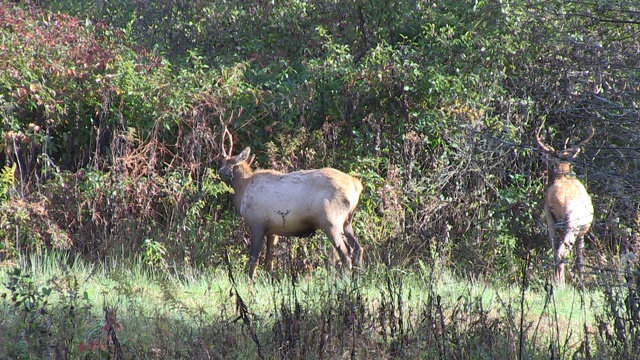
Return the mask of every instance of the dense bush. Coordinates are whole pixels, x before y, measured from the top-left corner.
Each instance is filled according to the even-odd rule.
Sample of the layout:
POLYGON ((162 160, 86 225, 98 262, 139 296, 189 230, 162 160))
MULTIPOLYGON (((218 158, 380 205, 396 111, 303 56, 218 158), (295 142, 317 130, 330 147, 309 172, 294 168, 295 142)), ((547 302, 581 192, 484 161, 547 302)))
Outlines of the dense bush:
MULTIPOLYGON (((32 4, 1 3, 0 20, 3 37, 0 100, 3 106, 2 181, 0 231, 4 258, 45 245, 66 248, 92 256, 143 253, 153 265, 185 261, 199 265, 219 263, 223 249, 232 249, 244 261, 244 226, 228 207, 227 190, 214 173, 220 148, 220 121, 231 121, 236 146, 253 146, 259 166, 288 170, 332 165, 362 177, 366 187, 355 223, 370 262, 409 266, 417 259, 439 256, 453 263, 461 274, 500 275, 505 281, 517 278, 525 259, 533 265, 550 261, 541 214, 541 197, 548 161, 534 150, 533 135, 544 120, 553 144, 579 139, 589 125, 596 127, 596 136, 575 166, 594 198, 597 219, 589 243, 613 265, 622 237, 632 246, 638 231, 638 113, 637 11, 635 3, 553 3, 545 4, 481 2, 322 2, 306 1, 244 2, 164 1, 75 2, 70 0, 32 4)), ((329 246, 315 240, 308 244, 295 241, 288 243, 299 262, 319 265, 329 246)), ((292 251, 278 252, 283 264, 292 251)))

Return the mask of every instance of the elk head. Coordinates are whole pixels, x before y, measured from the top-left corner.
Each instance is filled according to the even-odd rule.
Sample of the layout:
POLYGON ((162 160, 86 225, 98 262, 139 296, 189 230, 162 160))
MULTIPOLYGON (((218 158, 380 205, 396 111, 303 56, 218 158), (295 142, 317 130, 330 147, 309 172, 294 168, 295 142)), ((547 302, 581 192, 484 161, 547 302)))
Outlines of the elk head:
POLYGON ((594 135, 595 131, 593 127, 590 127, 587 137, 576 145, 568 147, 568 139, 565 141, 563 150, 557 150, 551 146, 544 143, 540 136, 540 133, 544 125, 544 121, 542 125, 536 133, 536 139, 539 149, 543 152, 558 160, 556 172, 557 175, 566 175, 571 173, 571 167, 570 162, 574 160, 580 152, 582 148, 591 140, 594 135))
POLYGON ((243 109, 241 108, 235 116, 232 112, 228 120, 223 121, 224 113, 220 114, 220 121, 222 129, 221 134, 222 132, 220 144, 221 156, 220 168, 218 172, 222 180, 228 183, 232 182, 236 168, 242 164, 248 159, 243 169, 250 171, 250 166, 255 158, 253 154, 249 159, 250 149, 246 148, 243 152, 236 156, 232 156, 233 146, 233 138, 228 128, 228 127, 234 119, 242 115, 243 109), (228 150, 224 148, 227 141, 229 142, 228 150))

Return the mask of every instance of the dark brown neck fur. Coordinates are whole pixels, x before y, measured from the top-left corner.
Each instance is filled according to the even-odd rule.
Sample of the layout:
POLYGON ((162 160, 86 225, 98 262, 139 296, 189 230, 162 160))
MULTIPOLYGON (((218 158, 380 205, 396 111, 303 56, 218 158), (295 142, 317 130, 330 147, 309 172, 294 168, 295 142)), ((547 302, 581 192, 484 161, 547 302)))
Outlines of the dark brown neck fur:
POLYGON ((557 168, 555 175, 556 178, 567 177, 572 177, 572 168, 570 163, 562 161, 562 162, 558 163, 557 168))
POLYGON ((244 161, 239 164, 233 167, 233 176, 231 184, 235 192, 232 198, 234 206, 239 213, 240 207, 241 203, 245 190, 250 183, 253 172, 249 165, 247 161, 244 161))

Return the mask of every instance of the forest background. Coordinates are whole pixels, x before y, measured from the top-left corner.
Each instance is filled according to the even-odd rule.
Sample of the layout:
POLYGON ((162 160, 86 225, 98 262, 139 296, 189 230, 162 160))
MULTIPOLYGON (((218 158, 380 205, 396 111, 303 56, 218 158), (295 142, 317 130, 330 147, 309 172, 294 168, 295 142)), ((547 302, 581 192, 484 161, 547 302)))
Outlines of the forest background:
MULTIPOLYGON (((553 160, 536 149, 536 131, 556 148, 582 140, 593 125, 596 134, 572 165, 594 200, 595 220, 586 242, 587 275, 571 282, 595 289, 603 283, 633 293, 629 276, 640 270, 632 261, 640 229, 640 8, 635 1, 343 1, 261 0, 239 1, 168 0, 154 1, 0 1, 0 100, 2 119, 0 150, 0 260, 13 264, 23 255, 58 249, 92 263, 114 258, 139 258, 152 269, 179 267, 232 269, 243 275, 248 257, 246 227, 230 205, 228 188, 216 175, 221 147, 221 123, 228 123, 238 151, 248 145, 257 156, 256 167, 288 171, 333 166, 360 178, 365 186, 353 227, 365 251, 365 267, 413 269, 437 261, 460 277, 505 285, 527 280, 527 286, 545 289, 553 272, 543 213, 543 193, 553 160)), ((276 253, 281 273, 304 275, 324 266, 332 248, 321 234, 309 240, 286 239, 276 253)))

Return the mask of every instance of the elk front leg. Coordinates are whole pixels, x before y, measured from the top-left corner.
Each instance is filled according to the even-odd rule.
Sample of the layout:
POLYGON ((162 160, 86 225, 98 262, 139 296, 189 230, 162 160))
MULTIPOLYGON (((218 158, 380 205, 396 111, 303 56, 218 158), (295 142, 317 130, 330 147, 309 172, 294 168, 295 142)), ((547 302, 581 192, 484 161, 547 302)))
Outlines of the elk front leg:
POLYGON ((273 270, 273 253, 275 246, 278 242, 278 235, 268 235, 267 238, 266 251, 265 262, 267 270, 271 273, 273 270))
POLYGON ((261 228, 250 228, 251 236, 251 245, 249 265, 249 276, 251 283, 254 283, 254 278, 255 274, 259 261, 259 257, 262 245, 264 234, 264 230, 261 228))

